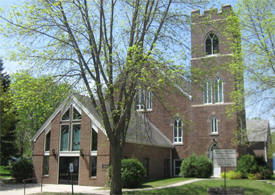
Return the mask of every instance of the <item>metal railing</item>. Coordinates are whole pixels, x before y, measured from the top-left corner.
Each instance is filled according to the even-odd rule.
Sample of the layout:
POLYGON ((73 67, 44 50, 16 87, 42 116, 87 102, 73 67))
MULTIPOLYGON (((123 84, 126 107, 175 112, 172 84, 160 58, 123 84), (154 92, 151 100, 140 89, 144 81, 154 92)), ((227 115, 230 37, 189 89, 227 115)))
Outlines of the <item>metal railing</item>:
MULTIPOLYGON (((23 179, 24 189, 24 195, 26 194, 26 183, 30 181, 37 181, 37 178, 26 178, 28 179, 23 179)), ((40 189, 42 189, 40 191, 42 192, 43 181, 43 177, 41 177, 40 189)))

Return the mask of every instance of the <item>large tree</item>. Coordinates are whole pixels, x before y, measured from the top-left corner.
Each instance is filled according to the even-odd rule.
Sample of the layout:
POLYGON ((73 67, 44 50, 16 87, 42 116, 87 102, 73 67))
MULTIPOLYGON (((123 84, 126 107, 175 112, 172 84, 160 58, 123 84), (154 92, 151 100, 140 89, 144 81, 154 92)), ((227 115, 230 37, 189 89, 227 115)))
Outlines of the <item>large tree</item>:
POLYGON ((0 165, 7 165, 7 164, 11 157, 16 155, 17 149, 16 151, 15 140, 15 131, 16 117, 15 112, 11 111, 11 103, 8 92, 9 92, 10 79, 9 75, 3 72, 4 71, 3 64, 2 60, 0 60, 0 165))
POLYGON ((43 69, 68 77, 70 82, 80 80, 80 85, 84 85, 92 103, 99 112, 110 143, 111 183, 111 194, 122 194, 120 175, 122 150, 125 142, 125 138, 130 119, 133 100, 139 88, 151 89, 158 87, 178 70, 178 66, 174 66, 175 61, 179 64, 179 59, 183 59, 182 54, 187 47, 186 43, 189 35, 186 30, 188 25, 190 9, 207 1, 194 0, 85 0, 37 0, 27 2, 24 6, 14 9, 9 16, 0 16, 2 22, 7 24, 5 28, 5 35, 16 38, 16 45, 20 54, 12 55, 18 59, 31 59, 30 62, 43 65, 43 69))
POLYGON ((12 82, 10 88, 10 93, 9 97, 12 104, 12 110, 16 111, 16 117, 17 121, 16 126, 16 140, 20 155, 29 156, 32 154, 32 146, 30 141, 36 132, 64 99, 69 93, 69 86, 66 84, 62 84, 54 82, 54 78, 49 76, 35 77, 31 76, 28 72, 20 72, 12 75, 12 82))
POLYGON ((252 102, 255 111, 255 102, 262 107, 259 111, 274 114, 275 102, 275 27, 275 4, 273 0, 240 0, 238 6, 238 14, 240 21, 242 32, 242 47, 244 59, 244 63, 249 85, 246 90, 253 101, 252 102))

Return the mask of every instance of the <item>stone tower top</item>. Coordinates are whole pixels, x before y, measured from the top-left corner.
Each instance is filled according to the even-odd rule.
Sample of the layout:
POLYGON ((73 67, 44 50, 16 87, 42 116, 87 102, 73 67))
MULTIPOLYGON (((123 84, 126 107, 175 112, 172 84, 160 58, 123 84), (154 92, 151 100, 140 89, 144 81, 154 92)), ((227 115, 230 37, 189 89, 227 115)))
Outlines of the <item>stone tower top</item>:
POLYGON ((226 17, 231 14, 232 10, 232 9, 231 5, 226 4, 228 5, 223 5, 221 11, 217 11, 219 10, 215 8, 213 9, 205 10, 204 13, 201 14, 199 9, 197 10, 193 10, 191 13, 192 23, 195 23, 201 21, 203 19, 209 19, 211 20, 222 19, 226 17))

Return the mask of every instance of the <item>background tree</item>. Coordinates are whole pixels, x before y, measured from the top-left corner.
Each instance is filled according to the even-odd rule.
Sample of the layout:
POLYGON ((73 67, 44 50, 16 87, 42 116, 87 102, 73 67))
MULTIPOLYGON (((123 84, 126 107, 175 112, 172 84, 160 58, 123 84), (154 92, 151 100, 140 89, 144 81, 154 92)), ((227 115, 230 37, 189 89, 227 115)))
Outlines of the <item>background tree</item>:
POLYGON ((246 90, 247 94, 252 101, 254 110, 255 111, 254 103, 261 104, 261 113, 267 112, 273 114, 274 118, 275 98, 275 27, 275 3, 271 0, 240 0, 238 7, 238 14, 240 21, 242 32, 242 47, 244 59, 244 63, 249 85, 246 90))
POLYGON ((15 112, 11 112, 10 110, 11 106, 11 103, 8 95, 10 82, 10 78, 9 75, 3 72, 3 63, 1 59, 0 62, 0 165, 7 165, 9 160, 12 156, 16 156, 16 152, 17 152, 15 144, 15 131, 16 117, 15 112))
POLYGON ((53 77, 48 76, 38 77, 37 78, 33 77, 27 72, 20 72, 12 75, 12 82, 10 88, 10 98, 12 102, 12 109, 16 111, 16 117, 17 121, 16 128, 16 140, 20 155, 30 156, 32 154, 31 139, 37 131, 58 106, 68 95, 69 91, 69 87, 65 84, 59 84, 54 81, 53 77))
POLYGON ((182 53, 186 48, 186 29, 189 19, 186 13, 190 13, 190 9, 207 1, 195 0, 180 1, 168 0, 100 0, 96 1, 78 0, 38 0, 36 1, 28 1, 24 6, 15 8, 8 16, 1 15, 2 22, 5 26, 4 32, 7 36, 16 38, 17 53, 13 57, 19 60, 27 60, 31 63, 43 65, 43 70, 65 76, 69 76, 69 81, 80 80, 80 85, 84 85, 92 103, 98 110, 111 145, 110 150, 112 170, 111 175, 111 194, 121 194, 121 182, 120 178, 121 160, 121 155, 130 118, 132 105, 136 92, 139 88, 152 89, 158 87, 173 76, 175 72, 179 72, 179 66, 175 66, 175 61, 180 64, 179 59, 183 59, 182 53))

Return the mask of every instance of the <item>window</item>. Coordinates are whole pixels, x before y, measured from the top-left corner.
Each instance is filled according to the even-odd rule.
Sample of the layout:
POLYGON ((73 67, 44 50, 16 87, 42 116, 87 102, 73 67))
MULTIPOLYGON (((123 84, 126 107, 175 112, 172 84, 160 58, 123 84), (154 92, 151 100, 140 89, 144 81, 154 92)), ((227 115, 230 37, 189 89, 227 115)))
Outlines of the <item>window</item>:
POLYGON ((215 54, 219 52, 219 41, 217 36, 212 32, 211 32, 207 35, 205 44, 206 50, 206 54, 208 55, 215 54))
POLYGON ((182 160, 174 160, 174 176, 179 176, 180 174, 180 169, 182 160))
POLYGON ((69 109, 63 114, 62 119, 63 121, 67 121, 70 120, 70 109, 69 109))
POLYGON ((61 138, 60 151, 68 151, 69 149, 69 125, 61 125, 61 138))
POLYGON ((144 110, 144 109, 148 110, 152 110, 152 95, 151 91, 142 90, 138 90, 136 97, 136 110, 144 110), (145 106, 146 104, 146 108, 145 106))
POLYGON ((73 120, 81 120, 81 115, 76 108, 73 108, 73 120))
POLYGON ((173 135, 173 139, 174 143, 182 143, 182 120, 180 119, 176 119, 174 122, 174 126, 173 127, 174 129, 173 132, 174 130, 173 135))
POLYGON ((209 79, 206 83, 205 81, 203 93, 204 104, 207 104, 212 103, 212 85, 210 80, 209 79))
POLYGON ((43 175, 48 175, 49 173, 49 156, 44 156, 43 159, 43 175))
POLYGON ((214 134, 218 134, 218 121, 216 117, 212 117, 211 120, 211 133, 214 134))
POLYGON ((91 177, 96 177, 97 171, 97 156, 91 156, 90 159, 90 173, 91 177))
POLYGON ((97 146, 98 134, 97 133, 93 128, 91 132, 92 133, 91 144, 91 150, 93 151, 97 151, 97 146))
POLYGON ((215 102, 220 103, 218 102, 223 102, 223 83, 221 79, 220 78, 216 78, 215 83, 215 102))
POLYGON ((72 151, 79 151, 80 149, 80 137, 81 125, 79 124, 73 124, 72 127, 73 127, 72 130, 73 131, 72 134, 73 134, 72 137, 72 151))
POLYGON ((80 151, 80 145, 81 127, 81 115, 78 109, 77 109, 72 105, 71 105, 62 116, 61 123, 60 143, 60 151, 80 151))
POLYGON ((149 158, 144 158, 143 161, 143 163, 142 163, 145 169, 145 177, 148 177, 149 175, 149 158))
POLYGON ((50 142, 51 132, 50 131, 46 134, 45 147, 45 151, 50 151, 50 142))

